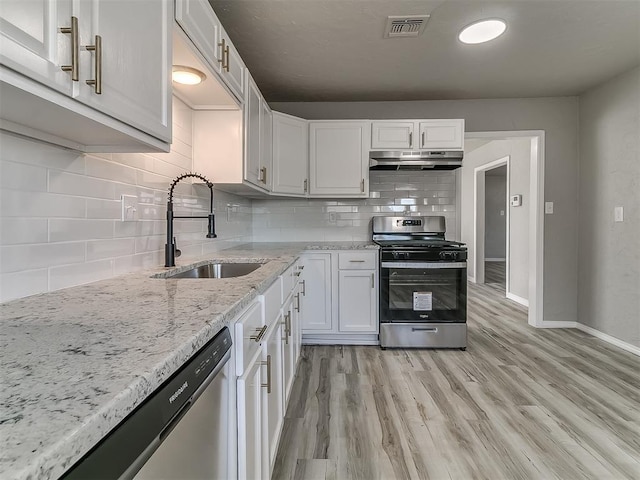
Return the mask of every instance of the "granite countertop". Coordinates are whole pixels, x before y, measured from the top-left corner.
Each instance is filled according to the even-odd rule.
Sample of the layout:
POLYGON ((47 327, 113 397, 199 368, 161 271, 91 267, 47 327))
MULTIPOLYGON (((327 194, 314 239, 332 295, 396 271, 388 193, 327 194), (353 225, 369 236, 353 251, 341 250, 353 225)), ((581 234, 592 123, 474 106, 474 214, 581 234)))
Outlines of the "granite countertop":
POLYGON ((243 245, 187 261, 177 270, 184 270, 192 265, 220 261, 265 263, 262 267, 243 277, 224 279, 174 279, 150 278, 176 269, 158 268, 0 304, 0 343, 2 366, 0 397, 0 479, 57 479, 220 330, 229 323, 295 261, 303 250, 378 249, 371 242, 325 242, 320 243, 256 243, 243 245))

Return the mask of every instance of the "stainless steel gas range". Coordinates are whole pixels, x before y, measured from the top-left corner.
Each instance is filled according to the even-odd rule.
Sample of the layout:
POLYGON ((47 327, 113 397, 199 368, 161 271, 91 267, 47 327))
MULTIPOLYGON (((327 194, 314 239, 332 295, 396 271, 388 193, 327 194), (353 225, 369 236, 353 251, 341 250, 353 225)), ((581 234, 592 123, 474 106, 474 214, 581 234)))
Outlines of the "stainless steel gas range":
POLYGON ((381 347, 459 348, 465 350, 467 345, 467 250, 464 244, 445 240, 445 217, 438 216, 406 217, 373 217, 373 242, 380 245, 380 343, 381 347))

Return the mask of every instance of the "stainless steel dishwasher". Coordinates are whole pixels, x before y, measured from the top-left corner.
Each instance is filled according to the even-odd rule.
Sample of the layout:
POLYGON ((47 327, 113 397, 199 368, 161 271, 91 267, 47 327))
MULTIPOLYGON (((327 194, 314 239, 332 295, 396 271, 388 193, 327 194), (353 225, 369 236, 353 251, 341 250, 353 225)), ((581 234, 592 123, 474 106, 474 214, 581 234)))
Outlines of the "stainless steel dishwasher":
POLYGON ((233 469, 230 464, 227 444, 231 425, 228 418, 229 406, 229 385, 232 373, 227 363, 231 355, 231 338, 229 329, 225 327, 168 380, 151 395, 61 478, 72 480, 128 479, 179 480, 228 479, 233 469))

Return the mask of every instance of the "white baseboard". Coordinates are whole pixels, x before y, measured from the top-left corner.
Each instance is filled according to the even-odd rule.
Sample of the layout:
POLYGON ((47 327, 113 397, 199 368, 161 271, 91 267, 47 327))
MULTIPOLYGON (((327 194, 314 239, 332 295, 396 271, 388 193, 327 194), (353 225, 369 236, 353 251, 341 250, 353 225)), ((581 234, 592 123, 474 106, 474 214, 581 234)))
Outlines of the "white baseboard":
POLYGON ((640 356, 640 347, 630 344, 610 335, 578 322, 564 321, 543 321, 541 325, 536 326, 536 328, 575 328, 582 331, 631 353, 640 356))
POLYGON ((565 321, 543 321, 541 325, 536 325, 536 328, 577 328, 577 322, 565 321))
POLYGON ((468 276, 468 282, 475 283, 476 283, 476 281, 475 276, 468 276))
POLYGON ((371 335, 371 334, 324 334, 303 334, 302 339, 302 344, 307 345, 379 345, 378 334, 371 335))
POLYGON ((485 261, 488 262, 506 262, 506 258, 485 258, 485 261))
POLYGON ((520 304, 526 307, 529 307, 529 303, 528 299, 518 296, 510 292, 507 292, 505 297, 520 304))
POLYGON ((627 351, 636 355, 640 356, 640 347, 630 344, 619 339, 588 326, 580 323, 576 322, 576 328, 582 331, 627 351))

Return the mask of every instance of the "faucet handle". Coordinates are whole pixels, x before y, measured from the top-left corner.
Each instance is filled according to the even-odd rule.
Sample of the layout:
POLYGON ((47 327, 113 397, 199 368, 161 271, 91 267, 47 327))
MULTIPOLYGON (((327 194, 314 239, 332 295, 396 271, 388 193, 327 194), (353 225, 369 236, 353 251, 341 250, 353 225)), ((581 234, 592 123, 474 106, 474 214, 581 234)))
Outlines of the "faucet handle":
POLYGON ((178 249, 177 246, 176 238, 174 236, 173 238, 173 245, 175 257, 179 257, 181 254, 181 250, 178 249))

